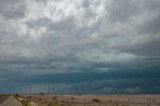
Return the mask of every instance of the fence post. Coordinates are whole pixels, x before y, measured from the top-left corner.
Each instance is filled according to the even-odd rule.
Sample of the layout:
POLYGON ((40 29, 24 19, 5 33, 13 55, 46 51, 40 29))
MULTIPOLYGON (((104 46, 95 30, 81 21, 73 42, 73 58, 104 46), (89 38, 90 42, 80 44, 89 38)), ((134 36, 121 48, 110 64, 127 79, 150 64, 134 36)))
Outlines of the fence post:
POLYGON ((69 99, 67 96, 67 102, 68 106, 70 106, 69 99))
POLYGON ((86 101, 84 97, 84 106, 85 106, 85 101, 86 101))
POLYGON ((101 106, 101 101, 99 99, 99 106, 101 106))

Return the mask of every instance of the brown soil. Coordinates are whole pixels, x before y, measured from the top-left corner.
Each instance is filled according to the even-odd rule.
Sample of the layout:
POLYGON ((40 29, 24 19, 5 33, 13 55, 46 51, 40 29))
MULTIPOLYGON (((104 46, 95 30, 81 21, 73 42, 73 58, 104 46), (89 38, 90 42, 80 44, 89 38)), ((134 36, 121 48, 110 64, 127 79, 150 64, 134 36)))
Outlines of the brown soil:
POLYGON ((31 101, 32 105, 30 106, 160 106, 160 95, 119 95, 100 95, 102 94, 80 95, 69 94, 61 95, 40 95, 36 94, 38 95, 21 95, 21 97, 30 101, 31 101))

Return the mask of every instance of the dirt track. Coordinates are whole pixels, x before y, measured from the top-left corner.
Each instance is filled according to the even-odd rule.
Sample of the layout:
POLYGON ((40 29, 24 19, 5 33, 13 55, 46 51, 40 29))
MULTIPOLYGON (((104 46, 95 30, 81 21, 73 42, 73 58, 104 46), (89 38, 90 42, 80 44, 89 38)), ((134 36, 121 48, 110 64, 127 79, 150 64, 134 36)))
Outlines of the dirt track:
POLYGON ((16 99, 11 95, 1 104, 0 105, 1 106, 22 106, 22 104, 16 99))
POLYGON ((29 106, 38 106, 38 104, 32 101, 29 103, 29 106))

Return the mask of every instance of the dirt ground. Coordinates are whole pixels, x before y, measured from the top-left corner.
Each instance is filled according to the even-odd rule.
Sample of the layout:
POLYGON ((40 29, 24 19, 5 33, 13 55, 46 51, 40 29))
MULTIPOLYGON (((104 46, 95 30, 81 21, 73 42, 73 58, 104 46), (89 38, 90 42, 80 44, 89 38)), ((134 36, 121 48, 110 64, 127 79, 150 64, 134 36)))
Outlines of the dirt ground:
POLYGON ((22 98, 29 101, 31 103, 28 105, 33 106, 160 106, 160 95, 120 95, 122 94, 115 95, 117 94, 111 95, 93 94, 83 94, 79 95, 73 94, 64 94, 52 95, 54 94, 46 95, 41 95, 36 94, 34 95, 20 95, 20 98, 22 98))

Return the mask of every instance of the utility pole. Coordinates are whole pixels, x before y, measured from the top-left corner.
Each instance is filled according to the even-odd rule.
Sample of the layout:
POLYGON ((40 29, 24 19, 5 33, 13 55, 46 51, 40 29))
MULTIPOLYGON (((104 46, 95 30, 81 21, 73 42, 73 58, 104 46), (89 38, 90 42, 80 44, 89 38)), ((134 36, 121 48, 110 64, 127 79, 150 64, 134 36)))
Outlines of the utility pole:
POLYGON ((50 87, 48 83, 48 96, 50 92, 50 87))
POLYGON ((30 90, 30 96, 31 98, 32 87, 31 85, 30 90))

